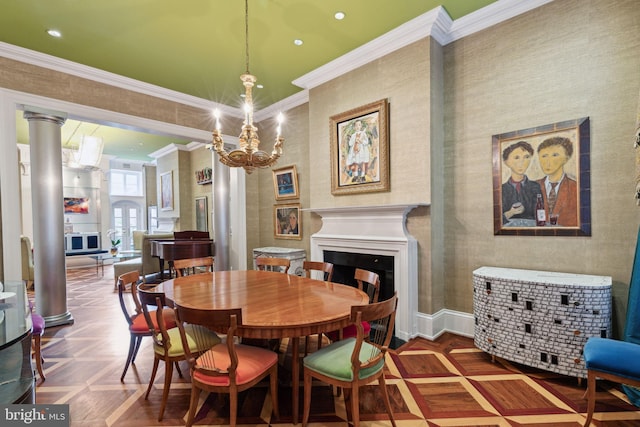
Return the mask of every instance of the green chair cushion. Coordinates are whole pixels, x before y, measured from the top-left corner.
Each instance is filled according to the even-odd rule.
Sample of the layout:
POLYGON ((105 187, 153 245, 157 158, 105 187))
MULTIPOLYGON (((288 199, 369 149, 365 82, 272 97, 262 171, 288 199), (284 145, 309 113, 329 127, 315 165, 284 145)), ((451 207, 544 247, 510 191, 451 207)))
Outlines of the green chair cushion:
MULTIPOLYGON (((353 381, 353 373, 351 361, 351 357, 356 342, 356 338, 348 338, 334 343, 315 352, 305 357, 303 361, 305 368, 341 381, 353 381)), ((384 366, 384 357, 380 362, 365 369, 361 369, 359 373, 359 378, 361 379, 369 377, 379 372, 384 366)), ((366 362, 371 354, 372 348, 371 344, 364 342, 361 348, 359 358, 362 363, 366 362)))
MULTIPOLYGON (((221 339, 213 332, 199 325, 186 324, 184 327, 187 340, 190 352, 194 353, 198 353, 210 348, 222 342, 221 339), (199 339, 197 343, 193 336, 197 335, 199 339)), ((185 354, 181 340, 179 328, 175 327, 167 330, 171 344, 171 346, 168 351, 168 357, 178 357, 185 354)), ((154 343, 154 351, 160 355, 164 355, 164 348, 154 343)))

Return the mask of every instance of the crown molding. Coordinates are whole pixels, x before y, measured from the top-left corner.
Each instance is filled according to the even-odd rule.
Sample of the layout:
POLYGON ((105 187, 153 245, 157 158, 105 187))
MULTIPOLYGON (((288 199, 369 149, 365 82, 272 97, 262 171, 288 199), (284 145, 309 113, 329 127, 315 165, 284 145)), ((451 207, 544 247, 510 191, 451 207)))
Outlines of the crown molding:
POLYGON ((554 0, 529 0, 525 1, 515 0, 500 0, 454 21, 450 29, 447 43, 457 40, 490 27, 514 17, 544 5, 554 0))
POLYGON ((4 42, 0 42, 0 56, 36 66, 64 73, 112 86, 186 105, 212 111, 217 108, 224 114, 242 118, 244 114, 241 109, 218 103, 161 87, 81 64, 64 59, 9 44, 4 42))
POLYGON ((421 39, 431 36, 443 46, 451 42, 485 29, 523 13, 541 6, 554 0, 500 0, 453 22, 445 10, 440 6, 424 14, 419 16, 350 52, 316 69, 293 81, 294 85, 309 90, 410 44, 421 39))
POLYGON ((191 148, 188 146, 193 143, 184 145, 172 143, 156 151, 147 155, 150 157, 157 159, 164 156, 174 152, 181 151, 191 151, 191 148))
POLYGON ((382 57, 414 42, 429 36, 434 23, 439 19, 450 19, 442 7, 438 6, 437 8, 417 17, 348 53, 310 72, 292 82, 296 86, 306 89, 311 89, 382 57))

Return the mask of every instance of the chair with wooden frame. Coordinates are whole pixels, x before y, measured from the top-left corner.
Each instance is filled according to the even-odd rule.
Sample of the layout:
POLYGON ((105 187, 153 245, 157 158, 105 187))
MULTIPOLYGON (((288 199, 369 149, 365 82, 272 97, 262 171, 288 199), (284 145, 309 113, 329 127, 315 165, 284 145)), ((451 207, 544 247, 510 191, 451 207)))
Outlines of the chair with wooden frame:
POLYGON ((33 355, 36 363, 36 367, 40 377, 43 382, 46 380, 43 369, 43 363, 44 361, 41 350, 41 339, 44 333, 45 327, 45 321, 43 317, 33 311, 33 303, 29 301, 30 314, 32 323, 32 345, 33 355))
MULTIPOLYGON (((139 279, 139 272, 135 270, 130 272, 120 275, 117 282, 120 305, 128 325, 130 336, 130 344, 127 359, 120 380, 124 383, 124 378, 127 372, 129 365, 135 363, 135 359, 143 337, 152 336, 152 331, 149 327, 137 294, 137 286, 139 279), (127 294, 131 296, 127 300, 127 294)), ((176 326, 175 317, 173 311, 165 310, 163 314, 167 328, 171 328, 176 326)), ((151 316, 152 322, 157 322, 156 320, 155 310, 151 316)), ((156 330, 159 330, 157 323, 154 326, 156 330)))
MULTIPOLYGON (((377 303, 379 298, 380 286, 380 281, 379 276, 377 273, 362 269, 356 268, 354 275, 355 280, 358 284, 358 289, 364 291, 369 295, 370 303, 377 303)), ((331 341, 335 341, 346 338, 353 337, 356 335, 356 329, 352 324, 339 331, 333 331, 326 334, 331 341)), ((369 333, 369 325, 364 321, 365 334, 369 333)))
POLYGON ((596 378, 636 387, 640 387, 640 353, 640 345, 633 342, 596 337, 592 337, 587 340, 583 350, 583 354, 587 371, 587 389, 585 393, 588 400, 587 409, 587 417, 584 424, 585 427, 589 426, 594 414, 596 399, 596 378))
POLYGON ((313 272, 318 272, 322 273, 322 278, 319 280, 327 281, 331 281, 333 275, 333 271, 334 265, 328 262, 314 261, 303 261, 303 269, 305 272, 307 278, 313 278, 312 276, 313 272))
MULTIPOLYGON (((305 273, 306 277, 311 278, 313 274, 317 272, 322 274, 322 278, 319 280, 328 281, 332 281, 333 271, 334 266, 332 263, 319 261, 303 261, 303 269, 305 273)), ((309 352, 310 336, 305 336, 305 357, 309 352)), ((322 334, 317 334, 317 349, 321 348, 322 344, 322 334)))
POLYGON ((393 334, 397 304, 397 294, 382 302, 355 306, 351 308, 350 320, 357 332, 356 336, 335 342, 303 358, 304 370, 304 408, 302 426, 306 427, 309 420, 311 399, 312 382, 314 378, 333 386, 345 389, 344 396, 347 407, 347 415, 351 417, 354 427, 359 427, 360 420, 359 407, 359 393, 360 387, 377 380, 384 403, 392 425, 396 426, 391 407, 384 377, 385 356, 393 334), (365 334, 363 326, 364 321, 371 325, 371 334, 365 334))
MULTIPOLYGON (((164 387, 158 421, 162 421, 169 393, 173 372, 173 365, 175 364, 179 377, 183 377, 178 362, 186 359, 186 352, 184 351, 179 329, 175 327, 169 329, 164 321, 165 311, 174 311, 170 308, 166 308, 165 296, 163 292, 154 291, 153 287, 143 283, 138 285, 138 293, 145 318, 152 333, 154 354, 154 362, 148 387, 144 398, 147 400, 153 385, 160 360, 165 363, 165 372, 164 387), (155 307, 155 318, 151 317, 153 312, 149 307, 155 307)), ((208 330, 202 326, 188 324, 184 328, 191 354, 197 355, 222 341, 214 332, 208 330), (202 334, 203 339, 197 342, 193 338, 195 333, 202 334)))
MULTIPOLYGON (((191 368, 192 392, 186 426, 192 426, 201 390, 217 393, 229 393, 230 405, 230 426, 236 426, 238 399, 238 393, 254 386, 264 378, 270 375, 270 389, 274 415, 279 418, 278 403, 278 382, 277 378, 278 362, 278 355, 270 350, 236 343, 237 331, 242 325, 242 312, 241 308, 221 310, 210 310, 176 306, 176 315, 183 345, 191 368), (198 356, 189 350, 186 329, 187 324, 201 325, 209 329, 226 332, 226 342, 215 345, 198 356)), ((203 338, 195 332, 192 338, 198 343, 203 338)))
POLYGON ((256 267, 258 270, 275 271, 284 273, 288 272, 290 265, 290 260, 285 258, 270 257, 266 257, 260 256, 255 259, 256 267))
POLYGON ((203 268, 205 272, 209 272, 213 271, 214 261, 214 257, 202 257, 200 258, 192 258, 173 260, 173 266, 177 277, 182 277, 189 274, 193 274, 197 272, 202 272, 203 268))

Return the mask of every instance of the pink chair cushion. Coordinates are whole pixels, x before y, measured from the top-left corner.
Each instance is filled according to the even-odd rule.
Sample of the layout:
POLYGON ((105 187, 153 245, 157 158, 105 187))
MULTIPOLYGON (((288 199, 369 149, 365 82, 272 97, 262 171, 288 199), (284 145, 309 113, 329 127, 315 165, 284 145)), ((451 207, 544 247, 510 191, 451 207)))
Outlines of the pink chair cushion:
MULTIPOLYGON (((238 366, 236 372, 236 383, 240 385, 251 381, 266 371, 278 361, 278 357, 276 353, 269 350, 257 347, 239 344, 235 346, 238 359, 238 366)), ((230 360, 226 343, 222 343, 215 346, 206 353, 213 353, 216 367, 222 370, 227 369, 230 364, 230 360)), ((193 371, 193 378, 201 383, 213 386, 227 386, 231 383, 229 377, 225 375, 217 376, 211 376, 199 371, 193 371)), ((202 356, 196 363, 201 366, 202 356)))
MULTIPOLYGON (((351 324, 343 328, 343 339, 349 338, 357 336, 357 329, 355 325, 351 324)), ((339 341, 339 331, 333 331, 326 334, 328 338, 332 341, 339 341)), ((365 336, 369 335, 371 328, 369 322, 363 321, 362 323, 365 336)))
MULTIPOLYGON (((138 333, 144 333, 149 331, 148 325, 144 315, 142 314, 136 316, 132 319, 132 323, 129 328, 131 332, 138 333)), ((165 323, 167 329, 173 328, 177 326, 174 310, 163 310, 163 315, 165 323)), ((157 321, 156 311, 154 310, 149 312, 151 318, 155 329, 159 331, 159 327, 157 321)))
POLYGON ((42 335, 44 331, 45 327, 45 322, 43 317, 38 314, 34 313, 31 314, 33 328, 32 330, 32 334, 35 335, 42 335))

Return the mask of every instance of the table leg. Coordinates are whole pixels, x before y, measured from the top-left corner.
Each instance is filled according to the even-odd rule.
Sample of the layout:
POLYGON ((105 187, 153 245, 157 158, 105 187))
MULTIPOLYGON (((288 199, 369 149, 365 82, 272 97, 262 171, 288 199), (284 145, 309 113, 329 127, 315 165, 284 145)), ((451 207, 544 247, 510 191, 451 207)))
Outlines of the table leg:
POLYGON ((300 371, 299 368, 299 337, 293 337, 292 340, 292 408, 292 412, 293 424, 296 425, 298 421, 299 405, 299 375, 300 371))

